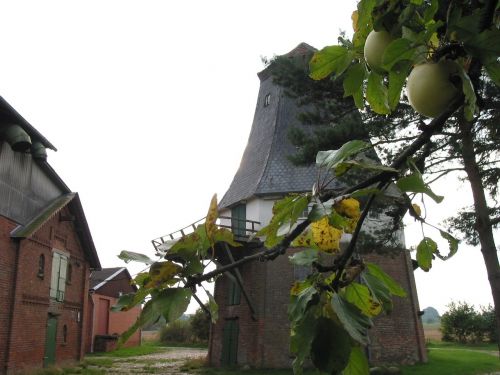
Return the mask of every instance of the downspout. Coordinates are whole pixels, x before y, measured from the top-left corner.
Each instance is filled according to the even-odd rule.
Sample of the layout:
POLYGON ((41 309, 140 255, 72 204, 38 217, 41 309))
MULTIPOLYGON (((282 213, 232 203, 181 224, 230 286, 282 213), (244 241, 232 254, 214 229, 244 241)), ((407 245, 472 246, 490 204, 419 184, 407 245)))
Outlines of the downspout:
POLYGON ((11 341, 13 336, 13 322, 15 306, 15 298, 17 294, 17 290, 19 286, 18 280, 18 274, 19 262, 21 247, 21 241, 23 240, 18 240, 17 243, 14 272, 13 279, 15 288, 13 288, 12 293, 11 305, 9 317, 9 325, 10 323, 9 332, 7 337, 7 341, 5 357, 5 374, 9 368, 10 356, 11 341))
POLYGON ((91 335, 90 352, 93 353, 94 353, 94 328, 95 308, 95 304, 96 306, 94 299, 94 290, 90 290, 89 294, 92 304, 92 316, 90 320, 91 331, 91 335))

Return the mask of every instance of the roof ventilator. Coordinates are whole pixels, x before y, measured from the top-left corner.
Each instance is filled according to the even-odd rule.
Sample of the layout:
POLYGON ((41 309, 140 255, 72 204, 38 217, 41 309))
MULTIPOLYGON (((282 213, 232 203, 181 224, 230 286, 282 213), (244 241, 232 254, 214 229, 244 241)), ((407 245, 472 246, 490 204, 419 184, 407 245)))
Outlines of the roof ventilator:
POLYGON ((7 142, 11 147, 13 151, 20 152, 24 152, 28 150, 31 146, 31 139, 29 135, 25 132, 21 126, 14 124, 9 124, 5 129, 3 133, 4 137, 7 142))

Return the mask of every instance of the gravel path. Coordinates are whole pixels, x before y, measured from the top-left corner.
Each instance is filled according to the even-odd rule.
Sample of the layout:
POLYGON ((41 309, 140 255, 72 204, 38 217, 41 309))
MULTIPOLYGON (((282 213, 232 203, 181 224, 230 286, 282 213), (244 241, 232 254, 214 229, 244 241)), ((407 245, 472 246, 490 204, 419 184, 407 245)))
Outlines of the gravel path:
POLYGON ((181 367, 190 359, 197 359, 203 362, 207 355, 207 349, 183 348, 170 348, 163 352, 140 356, 124 358, 108 357, 100 363, 98 359, 96 362, 99 369, 110 375, 141 374, 159 374, 186 375, 190 373, 181 370, 181 367))

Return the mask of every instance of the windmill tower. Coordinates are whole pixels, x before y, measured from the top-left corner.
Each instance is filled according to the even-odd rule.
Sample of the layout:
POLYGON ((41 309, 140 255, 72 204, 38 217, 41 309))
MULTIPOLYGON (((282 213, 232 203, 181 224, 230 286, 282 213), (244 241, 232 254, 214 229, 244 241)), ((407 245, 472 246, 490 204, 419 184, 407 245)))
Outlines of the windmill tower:
MULTIPOLYGON (((219 262, 224 264, 263 249, 262 243, 250 239, 252 233, 269 223, 274 202, 289 193, 310 191, 316 179, 317 171, 315 166, 295 166, 286 158, 296 150, 287 137, 288 128, 303 126, 297 118, 301 110, 295 100, 284 93, 284 89, 274 83, 269 67, 258 73, 260 88, 252 128, 240 165, 229 188, 220 203, 221 224, 231 228, 244 247, 219 251, 219 262)), ((289 367, 293 359, 289 350, 289 325, 287 315, 290 288, 294 281, 305 278, 309 270, 291 265, 285 255, 270 262, 255 262, 246 264, 233 273, 227 273, 216 280, 214 296, 219 306, 219 319, 212 328, 209 346, 209 360, 212 365, 249 365, 253 367, 272 368, 289 367)), ((372 363, 414 363, 426 360, 423 331, 419 316, 419 308, 411 260, 404 244, 404 237, 401 231, 399 243, 401 249, 394 258, 369 254, 367 258, 376 263, 400 283, 408 294, 408 298, 395 300, 393 315, 377 318, 370 335, 369 357, 372 363)), ((308 61, 314 49, 303 42, 285 56, 304 64, 308 61)), ((372 222, 385 226, 387 217, 372 218, 372 222)))

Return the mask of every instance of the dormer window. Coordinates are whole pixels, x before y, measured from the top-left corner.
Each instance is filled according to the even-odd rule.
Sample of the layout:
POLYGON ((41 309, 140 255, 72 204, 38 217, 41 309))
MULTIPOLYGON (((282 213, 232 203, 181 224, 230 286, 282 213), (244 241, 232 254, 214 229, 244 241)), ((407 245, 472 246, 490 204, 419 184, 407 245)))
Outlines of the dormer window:
POLYGON ((269 93, 267 94, 266 95, 264 99, 264 107, 267 107, 270 103, 271 94, 269 93))

